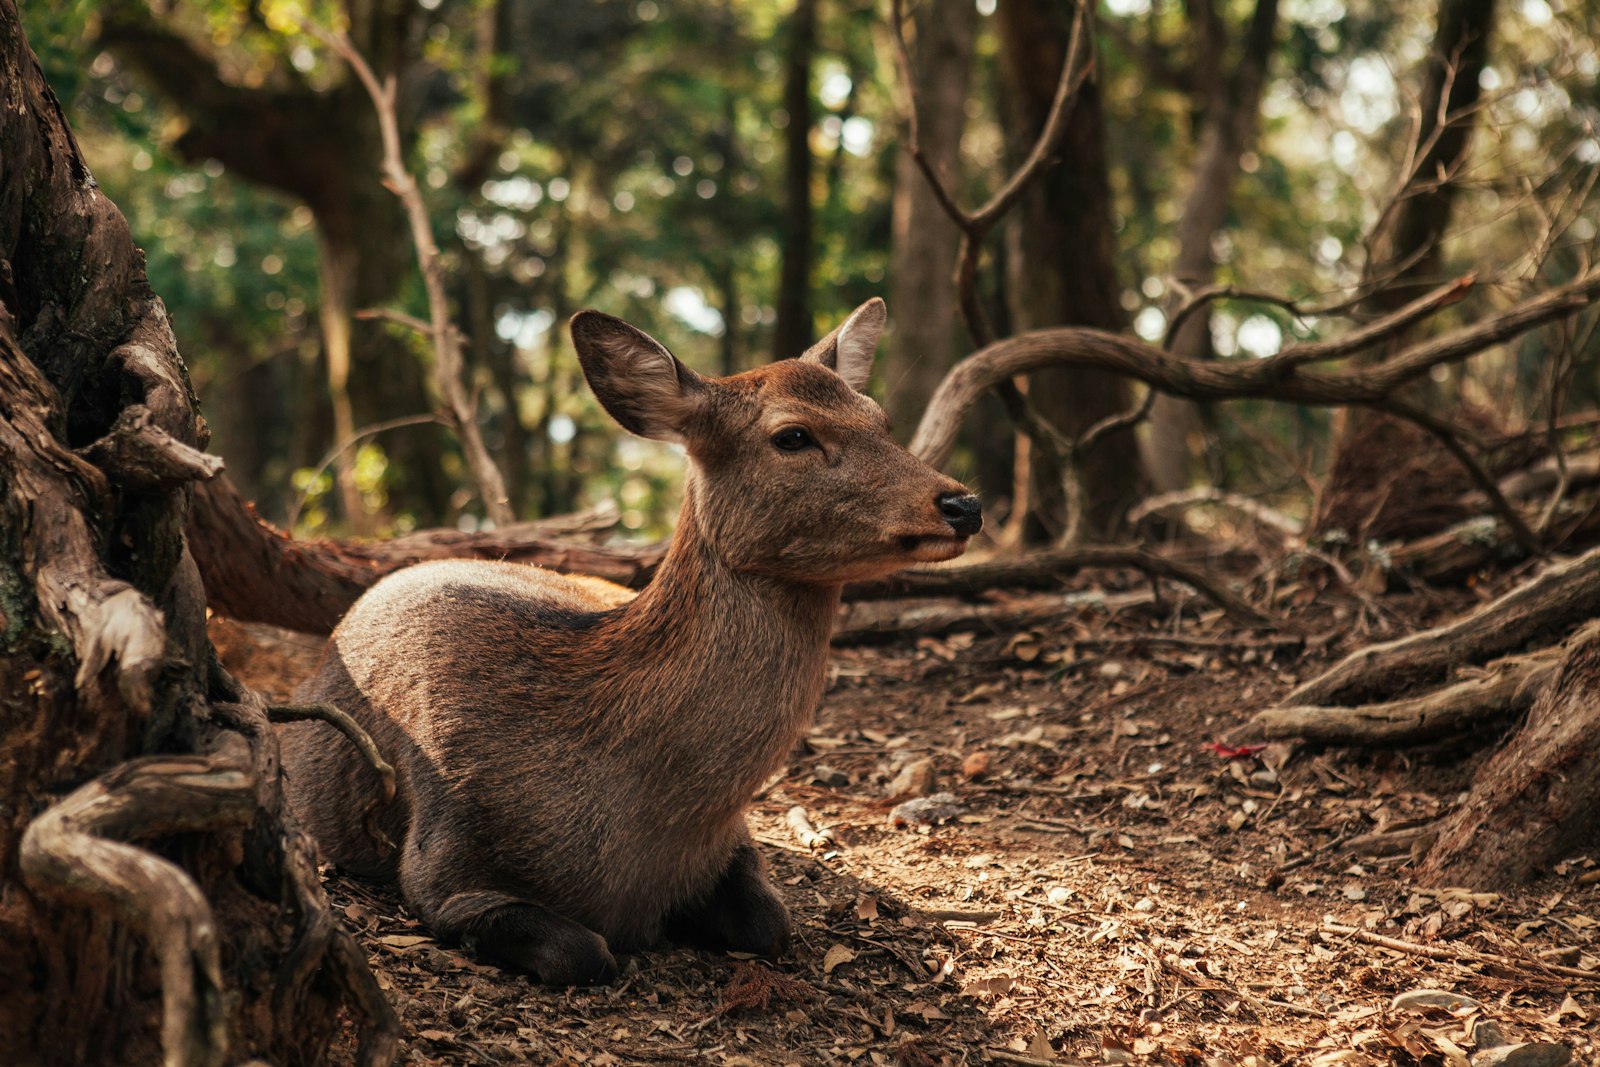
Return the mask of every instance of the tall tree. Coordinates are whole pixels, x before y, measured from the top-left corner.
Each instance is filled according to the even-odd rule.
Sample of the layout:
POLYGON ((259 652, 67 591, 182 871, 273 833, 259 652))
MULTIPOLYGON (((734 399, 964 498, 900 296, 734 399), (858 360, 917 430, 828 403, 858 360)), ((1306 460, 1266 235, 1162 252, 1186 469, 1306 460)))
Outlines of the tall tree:
MULTIPOLYGON (((186 128, 173 147, 187 161, 215 160, 250 181, 289 194, 312 209, 319 248, 319 315, 336 440, 346 444, 361 424, 428 411, 431 406, 420 363, 379 324, 357 324, 354 311, 391 301, 409 270, 413 255, 402 210, 378 179, 382 139, 370 99, 353 75, 327 86, 311 83, 284 58, 265 85, 246 85, 225 75, 216 57, 141 0, 118 0, 103 13, 99 41, 184 116, 186 128)), ((393 75, 412 87, 401 95, 400 130, 407 149, 414 143, 418 110, 423 11, 418 5, 394 0, 350 0, 346 7, 352 40, 380 75, 393 75)), ((393 439, 417 508, 433 519, 443 515, 449 490, 437 466, 441 438, 424 427, 393 439)), ((346 448, 335 463, 347 520, 361 526, 364 515, 346 448)))
POLYGON ((395 1051, 395 1021, 357 947, 334 921, 316 871, 314 847, 285 810, 268 708, 221 669, 206 637, 204 593, 184 536, 194 481, 214 476, 221 464, 201 452, 207 436, 162 303, 150 289, 124 219, 97 187, 25 40, 14 0, 0 0, 0 438, 0 569, 7 654, 0 662, 0 1024, 12 1063, 164 1063, 186 1067, 257 1058, 286 1063, 318 1062, 341 1032, 341 1003, 367 1036, 362 1063, 387 1063, 395 1051))
MULTIPOLYGON (((1118 331, 1127 327, 1119 286, 1099 83, 1092 76, 1079 90, 1056 162, 1026 194, 1008 231, 1007 288, 1015 331, 1071 324, 1118 331)), ((1068 45, 1074 5, 1059 5, 1042 0, 1002 0, 997 13, 1008 154, 1020 160, 1033 145, 1048 116, 1068 45)), ((1129 407, 1130 391, 1124 378, 1102 372, 1076 369, 1041 372, 1030 377, 1029 398, 1034 407, 1066 435, 1075 437, 1103 419, 1129 407)), ((1095 537, 1109 534, 1141 490, 1140 457, 1132 434, 1124 431, 1103 441, 1084 465, 1083 517, 1086 531, 1095 537)), ((1065 526, 1065 505, 1059 473, 1038 455, 1034 457, 1027 538, 1037 540, 1052 536, 1065 526)))
MULTIPOLYGON (((901 437, 908 440, 930 397, 958 355, 961 336, 957 304, 951 282, 960 236, 909 153, 901 152, 896 162, 893 208, 889 306, 893 323, 882 371, 886 407, 901 437)), ((971 79, 977 12, 972 0, 929 0, 915 12, 911 73, 913 94, 919 103, 918 141, 925 156, 953 188, 960 170, 960 149, 971 79)))
POLYGON ((814 162, 810 140, 813 121, 812 70, 817 38, 816 22, 817 0, 797 0, 788 21, 783 98, 783 108, 787 118, 785 133, 784 217, 781 232, 781 260, 773 354, 781 359, 798 355, 810 344, 813 331, 810 295, 814 243, 812 189, 814 162))
MULTIPOLYGON (((1187 8, 1198 49, 1190 80, 1199 95, 1200 110, 1190 182, 1174 234, 1179 249, 1171 273, 1179 287, 1168 311, 1176 311, 1186 296, 1212 283, 1216 272, 1212 243, 1226 220, 1241 156, 1255 136, 1266 75, 1273 49, 1278 10, 1277 0, 1259 0, 1236 48, 1229 48, 1228 30, 1214 0, 1198 0, 1187 8)), ((1160 492, 1180 489, 1189 485, 1194 459, 1192 443, 1201 425, 1195 404, 1159 395, 1152 408, 1144 454, 1153 487, 1160 492)), ((1173 338, 1172 351, 1187 358, 1211 357, 1210 315, 1201 310, 1188 316, 1173 338)))

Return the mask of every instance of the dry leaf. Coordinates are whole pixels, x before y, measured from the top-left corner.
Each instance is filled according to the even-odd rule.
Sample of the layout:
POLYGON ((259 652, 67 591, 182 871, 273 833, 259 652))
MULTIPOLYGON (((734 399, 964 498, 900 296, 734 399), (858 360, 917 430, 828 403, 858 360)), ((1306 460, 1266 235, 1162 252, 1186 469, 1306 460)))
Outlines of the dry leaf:
POLYGON ((856 918, 861 921, 869 921, 878 918, 878 902, 876 896, 863 896, 856 903, 856 918))
POLYGON ((823 969, 825 974, 829 974, 838 967, 850 962, 856 958, 855 954, 843 945, 835 944, 826 951, 823 962, 823 969))
POLYGON ((414 935, 389 935, 379 938, 380 942, 387 946, 403 949, 408 948, 431 941, 430 937, 414 935))
POLYGON ((997 995, 1009 992, 1015 983, 1014 979, 1007 975, 998 975, 987 979, 973 980, 964 983, 961 989, 961 993, 968 996, 997 995))

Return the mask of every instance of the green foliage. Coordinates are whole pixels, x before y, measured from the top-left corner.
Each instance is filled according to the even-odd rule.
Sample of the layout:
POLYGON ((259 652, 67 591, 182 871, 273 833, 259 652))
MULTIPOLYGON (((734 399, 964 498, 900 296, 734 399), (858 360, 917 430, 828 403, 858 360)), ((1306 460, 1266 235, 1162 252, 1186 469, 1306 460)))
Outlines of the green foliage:
MULTIPOLYGON (((623 438, 592 401, 562 331, 565 317, 587 305, 629 318, 705 373, 751 367, 770 358, 783 210, 782 76, 788 1, 449 0, 421 4, 403 95, 422 130, 411 162, 426 191, 463 325, 471 331, 487 436, 502 448, 526 429, 518 510, 532 516, 618 496, 629 529, 659 534, 671 516, 680 464, 670 449, 623 438)), ((304 533, 339 529, 330 475, 317 467, 332 443, 319 366, 317 245, 311 212, 287 198, 240 182, 212 161, 187 166, 174 153, 185 101, 162 101, 93 42, 103 7, 89 0, 26 5, 24 23, 102 185, 127 215, 173 318, 222 452, 276 516, 295 510, 304 533)), ((1345 297, 1365 267, 1363 238, 1390 199, 1412 135, 1408 112, 1431 38, 1434 6, 1414 0, 1374 8, 1333 0, 1286 1, 1254 145, 1245 153, 1226 222, 1213 243, 1220 281, 1323 305, 1345 297)), ((1560 280, 1578 269, 1595 240, 1593 203, 1584 187, 1599 161, 1600 10, 1528 0, 1506 6, 1497 25, 1483 126, 1443 266, 1450 274, 1490 266, 1511 281, 1560 280), (1526 194, 1530 188, 1560 204, 1555 231, 1526 194), (1554 252, 1536 264, 1528 255, 1543 225, 1554 252)), ((1196 155, 1196 98, 1162 73, 1185 68, 1198 44, 1186 6, 1162 0, 1118 0, 1104 12, 1098 77, 1106 114, 1126 305, 1143 337, 1163 335, 1178 217, 1196 155)), ((817 263, 811 285, 819 335, 862 299, 885 292, 900 104, 881 4, 822 4, 813 86, 817 263)), ((224 79, 245 87, 336 86, 347 75, 300 24, 345 25, 341 0, 169 0, 157 20, 214 56, 224 79)), ((1222 476, 1246 487, 1280 484, 1290 472, 1271 455, 1299 455, 1326 435, 1322 414, 1251 403, 1219 423, 1222 476)), ((1499 407, 1512 422, 1540 417, 1561 338, 1548 331, 1479 361, 1459 382, 1462 392, 1514 398, 1499 407)), ((476 522, 471 494, 458 494, 457 515, 421 514, 392 443, 411 426, 362 441, 355 453, 360 495, 386 531, 426 521, 476 522)), ((975 203, 1003 181, 992 30, 983 19, 959 188, 975 203)), ((1221 301, 1212 328, 1222 358, 1255 358, 1291 338, 1328 336, 1344 324, 1250 301, 1221 301)), ((427 308, 415 273, 396 283, 401 308, 419 316, 427 308)), ((1243 28, 1253 4, 1232 0, 1218 4, 1226 26, 1243 28)), ((1587 374, 1574 383, 1574 402, 1600 403, 1600 386, 1587 374)), ((999 261, 982 282, 987 293, 1005 285, 999 261)), ((407 336, 407 350, 427 362, 427 346, 407 336)), ((439 461, 459 477, 459 457, 439 461)))

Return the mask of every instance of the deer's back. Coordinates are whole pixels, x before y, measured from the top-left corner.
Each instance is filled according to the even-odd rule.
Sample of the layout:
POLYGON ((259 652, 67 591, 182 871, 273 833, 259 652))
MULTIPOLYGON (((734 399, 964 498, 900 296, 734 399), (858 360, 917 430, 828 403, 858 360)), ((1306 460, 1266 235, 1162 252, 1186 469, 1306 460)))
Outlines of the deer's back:
MULTIPOLYGON (((630 591, 592 578, 570 578, 526 565, 478 561, 443 561, 410 567, 382 580, 357 602, 331 637, 316 675, 300 689, 299 700, 331 702, 357 719, 397 769, 397 799, 378 817, 378 827, 402 849, 415 811, 460 820, 451 834, 492 836, 498 823, 546 821, 538 809, 560 800, 568 750, 586 729, 583 719, 588 669, 584 638, 609 611, 632 598, 630 591), (527 782, 540 774, 551 780, 531 792, 527 782)), ((350 744, 323 723, 300 723, 280 728, 289 800, 331 861, 366 877, 394 879, 400 852, 377 847, 360 818, 380 785, 350 744)))

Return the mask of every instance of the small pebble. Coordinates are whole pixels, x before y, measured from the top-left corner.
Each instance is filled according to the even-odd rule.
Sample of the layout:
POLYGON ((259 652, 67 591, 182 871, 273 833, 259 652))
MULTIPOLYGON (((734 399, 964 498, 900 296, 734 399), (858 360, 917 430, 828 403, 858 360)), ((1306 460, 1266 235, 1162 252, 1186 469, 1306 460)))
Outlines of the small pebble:
POLYGON ((933 765, 931 759, 923 758, 906 764, 886 787, 885 796, 889 799, 924 796, 932 790, 935 778, 933 765))
POLYGON ((1046 895, 1047 899, 1051 904, 1058 905, 1063 905, 1071 898, 1071 891, 1061 886, 1053 886, 1048 889, 1046 895))
POLYGON ((909 800, 896 806, 890 813, 889 819, 891 826, 930 826, 952 818, 961 813, 964 809, 953 794, 945 792, 909 800))
POLYGON ((1146 897, 1141 899, 1135 904, 1133 908, 1136 912, 1147 913, 1153 912, 1157 906, 1151 898, 1146 897))
POLYGON ((812 782, 830 787, 841 787, 849 784, 849 777, 845 772, 824 764, 818 764, 813 768, 812 782))

